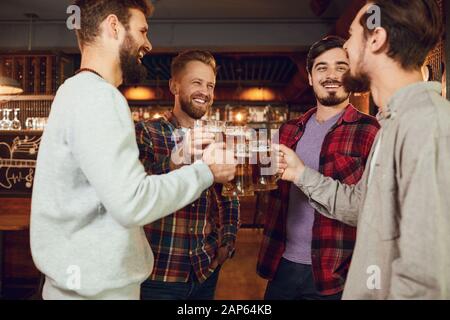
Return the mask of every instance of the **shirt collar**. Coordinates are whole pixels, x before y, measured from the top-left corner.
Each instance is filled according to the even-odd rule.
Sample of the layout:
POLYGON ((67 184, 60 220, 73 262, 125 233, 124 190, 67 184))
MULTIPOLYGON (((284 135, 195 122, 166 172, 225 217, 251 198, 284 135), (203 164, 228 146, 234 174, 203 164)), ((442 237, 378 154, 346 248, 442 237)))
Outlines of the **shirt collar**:
POLYGON ((435 82, 417 82, 406 86, 396 91, 389 101, 387 105, 383 110, 378 112, 377 117, 378 121, 382 121, 388 119, 393 119, 399 114, 397 113, 402 113, 409 103, 414 101, 416 97, 425 93, 430 92, 435 92, 441 95, 442 88, 442 84, 434 81, 435 82))
MULTIPOLYGON (((344 122, 348 123, 352 123, 357 121, 359 120, 361 116, 358 111, 352 104, 348 104, 348 105, 345 109, 345 110, 337 121, 335 125, 340 125, 344 122)), ((317 109, 317 107, 316 107, 309 110, 301 117, 300 118, 297 124, 304 127, 310 118, 316 113, 317 109)))
POLYGON ((173 112, 174 111, 167 111, 163 113, 163 118, 168 122, 173 125, 176 129, 181 129, 181 127, 178 121, 173 112))
POLYGON ((169 128, 169 131, 172 136, 173 141, 178 144, 183 138, 185 134, 185 130, 181 127, 176 117, 173 112, 174 111, 165 111, 163 114, 162 118, 158 119, 161 121, 169 128))

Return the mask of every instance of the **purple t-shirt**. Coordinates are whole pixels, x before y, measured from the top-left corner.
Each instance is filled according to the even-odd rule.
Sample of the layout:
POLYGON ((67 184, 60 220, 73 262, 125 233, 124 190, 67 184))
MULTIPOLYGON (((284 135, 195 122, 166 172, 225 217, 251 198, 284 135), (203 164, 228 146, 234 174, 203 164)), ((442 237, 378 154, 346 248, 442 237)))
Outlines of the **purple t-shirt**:
MULTIPOLYGON (((311 252, 312 230, 314 219, 314 209, 309 203, 308 199, 299 188, 292 184, 290 191, 287 220, 287 234, 285 251, 283 257, 288 260, 296 263, 307 264, 311 264, 311 252)), ((324 139, 330 129, 337 121, 342 113, 340 113, 320 125, 316 119, 316 113, 311 117, 306 124, 304 133, 297 145, 296 152, 304 162, 306 166, 319 171, 320 154, 324 139)))

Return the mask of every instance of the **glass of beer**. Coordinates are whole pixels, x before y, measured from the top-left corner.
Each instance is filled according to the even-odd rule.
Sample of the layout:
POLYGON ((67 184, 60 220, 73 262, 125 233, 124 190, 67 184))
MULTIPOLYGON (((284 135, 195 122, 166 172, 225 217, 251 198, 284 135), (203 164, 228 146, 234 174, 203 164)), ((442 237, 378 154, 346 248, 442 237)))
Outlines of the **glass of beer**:
POLYGON ((255 191, 269 191, 277 189, 278 187, 277 183, 281 176, 276 172, 278 171, 273 158, 271 142, 270 138, 267 138, 267 133, 263 131, 259 131, 256 136, 252 141, 250 145, 251 159, 251 163, 253 167, 252 173, 253 183, 253 187, 255 191))
POLYGON ((231 126, 226 128, 225 133, 225 141, 227 149, 232 149, 237 160, 237 164, 235 178, 229 183, 224 184, 222 191, 222 195, 235 197, 242 196, 253 196, 254 194, 252 174, 252 167, 250 163, 250 146, 251 132, 248 127, 240 126, 231 126))
MULTIPOLYGON (((207 120, 196 120, 194 124, 194 128, 204 128, 206 132, 213 133, 215 136, 215 142, 224 142, 224 138, 226 123, 225 121, 207 120)), ((204 149, 208 146, 203 146, 203 150, 204 149)))
POLYGON ((209 122, 208 120, 206 127, 207 127, 207 131, 214 134, 215 136, 215 141, 216 143, 225 142, 225 135, 226 123, 225 121, 211 120, 209 122))

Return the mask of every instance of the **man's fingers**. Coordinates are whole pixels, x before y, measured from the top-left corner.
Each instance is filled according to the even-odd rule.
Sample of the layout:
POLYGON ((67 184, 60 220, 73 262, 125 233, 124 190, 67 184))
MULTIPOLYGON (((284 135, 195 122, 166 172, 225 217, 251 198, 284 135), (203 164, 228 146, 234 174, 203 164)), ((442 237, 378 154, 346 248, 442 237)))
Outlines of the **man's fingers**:
POLYGON ((203 155, 204 151, 201 149, 194 149, 193 151, 192 149, 191 155, 197 156, 199 155, 203 155))
POLYGON ((219 173, 219 175, 221 175, 224 182, 229 182, 233 180, 235 176, 236 170, 236 165, 231 165, 228 164, 224 165, 218 165, 216 168, 216 169, 219 173))
POLYGON ((204 128, 195 128, 192 132, 192 139, 214 139, 215 137, 214 133, 212 133, 208 131, 204 128))
POLYGON ((274 145, 274 147, 279 149, 283 154, 288 154, 293 150, 289 148, 282 144, 278 144, 280 145, 274 145))
POLYGON ((225 143, 223 142, 216 142, 212 144, 212 147, 216 149, 225 149, 225 143))
POLYGON ((288 165, 285 163, 279 163, 278 168, 279 169, 280 169, 284 170, 288 168, 288 165))

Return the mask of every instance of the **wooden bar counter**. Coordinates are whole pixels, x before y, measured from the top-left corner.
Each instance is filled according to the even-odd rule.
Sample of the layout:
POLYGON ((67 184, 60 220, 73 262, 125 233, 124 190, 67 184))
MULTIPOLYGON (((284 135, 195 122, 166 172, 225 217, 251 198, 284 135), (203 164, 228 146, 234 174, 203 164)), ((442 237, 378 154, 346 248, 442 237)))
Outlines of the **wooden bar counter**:
POLYGON ((7 288, 14 283, 14 290, 22 288, 32 291, 36 288, 36 284, 39 282, 40 274, 33 264, 29 242, 29 229, 31 202, 31 198, 0 198, 0 276, 0 297, 4 297, 9 298, 10 296, 6 294, 7 288))

